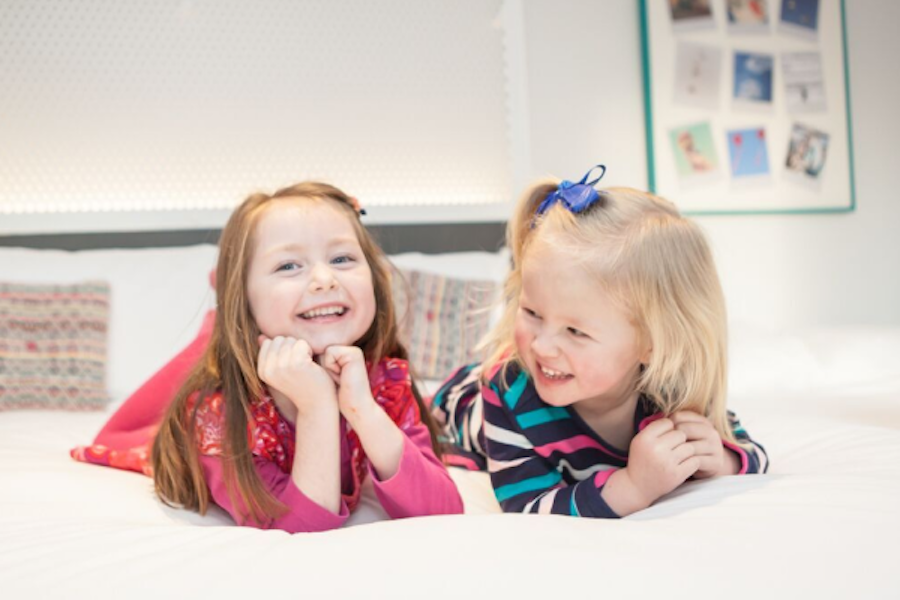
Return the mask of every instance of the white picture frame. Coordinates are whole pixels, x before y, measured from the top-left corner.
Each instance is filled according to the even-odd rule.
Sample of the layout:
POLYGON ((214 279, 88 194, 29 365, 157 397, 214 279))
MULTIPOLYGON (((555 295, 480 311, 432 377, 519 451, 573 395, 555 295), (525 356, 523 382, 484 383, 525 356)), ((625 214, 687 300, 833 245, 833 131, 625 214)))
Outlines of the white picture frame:
POLYGON ((844 0, 800 0, 783 6, 780 0, 731 3, 727 0, 698 0, 697 14, 707 14, 701 26, 684 27, 680 22, 692 12, 689 0, 640 0, 640 16, 642 35, 649 190, 668 198, 687 214, 847 212, 855 209, 855 194, 844 0), (736 27, 730 12, 735 4, 759 10, 760 18, 750 26, 736 27), (798 36, 796 24, 802 17, 808 24, 798 36), (689 101, 685 91, 696 90, 696 101, 689 101), (742 152, 741 143, 752 143, 753 151, 742 152), (682 18, 675 19, 676 5, 682 18), (764 156, 766 165, 757 164, 764 156))

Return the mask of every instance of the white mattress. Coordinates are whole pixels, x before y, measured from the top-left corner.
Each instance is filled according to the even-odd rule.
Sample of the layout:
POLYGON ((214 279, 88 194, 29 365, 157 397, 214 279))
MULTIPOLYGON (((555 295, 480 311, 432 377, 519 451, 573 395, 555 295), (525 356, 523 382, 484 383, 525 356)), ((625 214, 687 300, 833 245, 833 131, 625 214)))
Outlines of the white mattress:
POLYGON ((759 412, 747 407, 743 414, 745 426, 768 448, 773 466, 769 475, 734 477, 687 484, 649 509, 619 521, 499 514, 486 475, 452 470, 466 503, 467 515, 386 521, 370 493, 346 528, 326 533, 296 535, 234 526, 218 509, 205 517, 165 507, 154 498, 150 479, 141 475, 77 463, 68 458, 68 448, 90 440, 108 415, 104 413, 0 412, 0 595, 4 598, 151 598, 178 597, 245 598, 257 595, 317 598, 560 598, 575 592, 613 598, 657 596, 661 598, 739 597, 900 598, 900 578, 896 577, 897 541, 900 537, 900 430, 843 422, 827 418, 811 419, 767 409, 759 412))

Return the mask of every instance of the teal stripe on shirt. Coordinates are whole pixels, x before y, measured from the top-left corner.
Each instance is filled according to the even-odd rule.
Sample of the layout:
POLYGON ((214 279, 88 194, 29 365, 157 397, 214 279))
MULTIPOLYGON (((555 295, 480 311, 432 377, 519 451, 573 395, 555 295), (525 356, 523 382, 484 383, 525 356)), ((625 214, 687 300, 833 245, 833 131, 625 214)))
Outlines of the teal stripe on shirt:
POLYGON ((528 379, 527 375, 523 372, 521 372, 513 384, 511 385, 503 396, 504 400, 511 410, 515 409, 515 407, 527 385, 528 379))
POLYGON ((433 397, 432 402, 432 407, 437 408, 441 407, 444 404, 445 396, 442 389, 433 397))
POLYGON ((548 407, 541 408, 521 414, 516 417, 518 423, 523 429, 554 421, 565 419, 569 417, 569 413, 565 408, 559 407, 548 407))
POLYGON ((560 482, 562 478, 558 471, 552 471, 544 475, 523 480, 513 484, 505 485, 495 489, 495 495, 500 502, 523 493, 549 488, 560 482))

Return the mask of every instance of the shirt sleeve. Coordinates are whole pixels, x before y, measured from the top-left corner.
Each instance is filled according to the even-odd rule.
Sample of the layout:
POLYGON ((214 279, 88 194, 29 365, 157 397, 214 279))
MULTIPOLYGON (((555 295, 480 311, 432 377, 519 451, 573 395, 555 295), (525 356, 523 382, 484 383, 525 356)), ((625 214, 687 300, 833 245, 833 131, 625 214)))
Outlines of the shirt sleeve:
POLYGON ((533 445, 521 431, 508 411, 502 403, 496 390, 490 383, 482 387, 484 406, 484 429, 488 468, 496 497, 504 512, 515 512, 565 515, 598 518, 619 518, 600 495, 603 487, 615 469, 611 466, 573 484, 566 483, 558 469, 536 451, 533 445))
POLYGON ((481 395, 481 381, 482 365, 478 363, 461 366, 441 385, 431 401, 431 414, 442 431, 441 440, 444 453, 442 458, 445 464, 472 470, 487 471, 486 458, 482 441, 483 437, 482 428, 483 423, 481 395))
POLYGON ((420 422, 403 430, 404 438, 404 446, 397 472, 390 479, 380 480, 370 462, 368 466, 376 495, 390 518, 400 518, 444 514, 458 514, 463 512, 463 503, 455 485, 441 462, 434 453, 431 446, 431 438, 427 426, 420 422))
POLYGON ((739 444, 723 441, 723 445, 737 454, 741 462, 741 467, 738 474, 755 474, 766 473, 769 465, 768 456, 763 446, 752 439, 741 424, 734 412, 728 411, 727 415, 729 424, 739 444))
POLYGON ((200 461, 213 501, 231 515, 236 522, 265 529, 280 529, 289 533, 325 531, 341 527, 349 516, 349 509, 342 498, 339 514, 335 514, 317 504, 303 493, 293 481, 289 473, 285 473, 275 464, 261 457, 254 456, 254 463, 257 472, 265 488, 279 501, 287 507, 287 511, 281 516, 270 520, 266 523, 258 524, 251 520, 244 522, 242 514, 245 510, 243 503, 237 495, 232 502, 224 478, 224 468, 220 456, 200 455, 200 461))

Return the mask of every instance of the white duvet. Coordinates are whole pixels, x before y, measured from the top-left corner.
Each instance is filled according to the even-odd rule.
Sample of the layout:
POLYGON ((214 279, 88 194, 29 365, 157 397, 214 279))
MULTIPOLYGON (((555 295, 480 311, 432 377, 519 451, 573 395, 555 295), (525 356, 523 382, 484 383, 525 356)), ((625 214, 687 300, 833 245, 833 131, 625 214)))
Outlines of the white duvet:
POLYGON ((646 511, 618 521, 548 516, 499 514, 485 474, 452 470, 466 503, 467 515, 385 521, 373 495, 368 493, 347 527, 328 533, 295 535, 234 526, 221 510, 202 516, 165 507, 153 495, 151 480, 141 475, 71 461, 68 448, 91 439, 108 414, 30 412, 0 413, 0 598, 249 598, 258 596, 312 598, 560 598, 571 596, 687 598, 738 597, 899 598, 900 582, 896 569, 900 536, 900 430, 779 413, 744 411, 744 424, 768 449, 773 467, 768 475, 731 477, 687 484, 646 511))
MULTIPOLYGON (((318 534, 290 534, 234 526, 221 511, 203 516, 164 507, 153 495, 151 480, 141 475, 79 463, 68 458, 70 447, 90 442, 116 406, 106 413, 0 412, 0 600, 36 599, 293 598, 551 599, 684 598, 900 598, 900 371, 900 329, 846 329, 788 334, 738 326, 731 329, 730 403, 752 436, 766 446, 771 459, 771 473, 687 484, 649 509, 622 520, 591 520, 566 517, 500 514, 485 474, 452 471, 466 503, 467 515, 386 521, 373 495, 368 493, 345 529, 318 534)), ((115 399, 122 400, 193 337, 211 298, 205 276, 216 258, 214 247, 66 252, 0 248, 0 280, 61 283, 102 277, 112 287, 108 386, 115 399)), ((451 276, 501 279, 508 259, 502 254, 462 253, 433 256, 413 254, 395 257, 401 267, 436 271, 451 276)))

